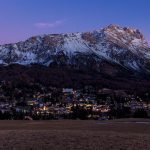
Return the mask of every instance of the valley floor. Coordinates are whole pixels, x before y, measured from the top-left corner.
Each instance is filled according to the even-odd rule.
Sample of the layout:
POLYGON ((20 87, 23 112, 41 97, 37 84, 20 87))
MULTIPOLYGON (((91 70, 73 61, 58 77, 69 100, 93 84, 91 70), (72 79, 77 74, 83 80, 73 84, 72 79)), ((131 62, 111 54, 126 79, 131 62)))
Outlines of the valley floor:
POLYGON ((9 150, 68 150, 125 150, 146 150, 150 149, 150 120, 144 119, 122 119, 124 120, 104 121, 90 121, 70 120, 48 121, 0 121, 0 149, 9 150))

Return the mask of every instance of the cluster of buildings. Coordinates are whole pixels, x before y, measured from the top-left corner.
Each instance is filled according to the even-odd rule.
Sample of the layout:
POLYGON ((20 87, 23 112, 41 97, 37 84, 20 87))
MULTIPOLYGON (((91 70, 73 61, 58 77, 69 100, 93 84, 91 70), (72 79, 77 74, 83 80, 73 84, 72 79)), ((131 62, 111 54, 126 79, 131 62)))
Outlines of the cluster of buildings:
POLYGON ((150 101, 145 101, 140 98, 133 95, 128 95, 123 91, 116 91, 108 89, 103 89, 99 90, 95 93, 96 92, 89 91, 75 90, 71 88, 63 88, 59 94, 57 93, 53 94, 53 92, 42 93, 42 94, 39 92, 33 95, 32 98, 24 100, 19 101, 19 102, 14 100, 12 101, 1 101, 0 99, 0 115, 2 115, 8 112, 13 120, 13 115, 22 114, 25 120, 26 119, 31 119, 35 117, 37 119, 59 119, 64 118, 71 119, 74 114, 77 113, 79 118, 80 114, 85 115, 87 120, 88 119, 110 119, 112 114, 110 111, 120 109, 118 110, 123 110, 124 108, 128 108, 133 113, 138 109, 142 109, 146 110, 149 115, 150 109, 150 101))

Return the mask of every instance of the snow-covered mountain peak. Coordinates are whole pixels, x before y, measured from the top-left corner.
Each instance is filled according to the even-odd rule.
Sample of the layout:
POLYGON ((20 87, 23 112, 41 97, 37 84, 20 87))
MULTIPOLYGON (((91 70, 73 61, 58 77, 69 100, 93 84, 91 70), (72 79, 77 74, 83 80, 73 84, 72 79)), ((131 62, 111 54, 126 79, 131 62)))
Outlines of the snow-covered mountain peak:
POLYGON ((135 50, 140 49, 149 49, 149 47, 148 43, 145 39, 142 33, 137 29, 130 28, 126 27, 122 27, 115 25, 109 25, 108 27, 104 28, 104 32, 107 38, 107 40, 124 47, 127 48, 134 49, 132 50, 137 49, 135 50))
POLYGON ((123 67, 135 70, 150 70, 149 66, 150 62, 150 49, 147 42, 142 34, 138 29, 134 29, 125 27, 121 27, 117 25, 109 25, 109 26, 100 30, 96 30, 89 32, 81 33, 55 34, 51 34, 39 36, 35 36, 30 38, 23 42, 19 42, 15 44, 0 45, 0 64, 6 64, 17 63, 25 65, 34 63, 39 64, 47 65, 54 64, 61 65, 59 64, 75 66, 79 69, 79 66, 89 67, 92 63, 98 69, 102 61, 106 61, 112 63, 123 66, 123 67))

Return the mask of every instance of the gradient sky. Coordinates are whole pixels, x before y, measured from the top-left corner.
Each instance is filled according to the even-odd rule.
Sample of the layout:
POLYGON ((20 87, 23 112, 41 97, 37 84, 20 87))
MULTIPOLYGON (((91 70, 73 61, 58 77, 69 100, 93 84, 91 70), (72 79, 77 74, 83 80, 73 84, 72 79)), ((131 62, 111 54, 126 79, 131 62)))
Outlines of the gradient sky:
POLYGON ((150 0, 0 0, 0 44, 15 42, 19 41, 24 40, 31 36, 44 34, 49 33, 62 33, 73 32, 88 31, 101 28, 106 26, 110 24, 117 24, 123 26, 138 28, 143 32, 146 38, 150 42, 150 0))

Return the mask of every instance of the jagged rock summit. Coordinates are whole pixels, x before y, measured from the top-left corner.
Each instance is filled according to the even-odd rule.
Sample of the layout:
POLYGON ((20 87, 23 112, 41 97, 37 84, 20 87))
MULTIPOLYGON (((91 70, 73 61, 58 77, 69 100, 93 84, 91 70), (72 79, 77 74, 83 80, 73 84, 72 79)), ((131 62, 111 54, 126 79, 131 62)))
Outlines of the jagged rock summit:
POLYGON ((20 42, 13 44, 0 45, 0 64, 4 65, 15 64, 27 65, 34 64, 40 64, 48 66, 50 65, 69 66, 82 69, 87 68, 93 68, 99 71, 101 67, 100 67, 103 62, 105 62, 125 68, 131 70, 139 72, 145 72, 149 73, 150 69, 150 48, 142 33, 138 29, 134 29, 125 27, 121 27, 117 25, 110 25, 102 29, 92 31, 92 32, 79 33, 59 34, 52 34, 32 37, 23 42, 20 42))

